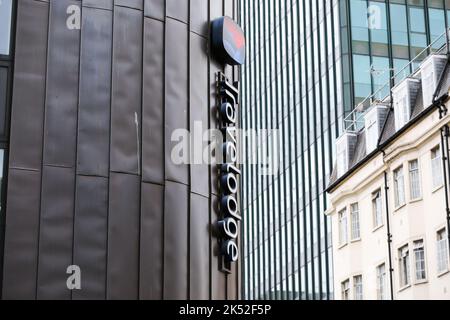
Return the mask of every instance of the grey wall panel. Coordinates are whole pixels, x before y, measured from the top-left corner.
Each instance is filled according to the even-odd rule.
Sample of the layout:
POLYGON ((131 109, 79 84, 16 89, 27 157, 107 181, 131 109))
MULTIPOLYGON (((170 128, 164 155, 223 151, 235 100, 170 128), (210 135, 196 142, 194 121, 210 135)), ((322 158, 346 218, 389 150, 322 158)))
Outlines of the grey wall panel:
POLYGON ((209 166, 203 162, 203 151, 207 143, 202 144, 203 134, 208 128, 208 59, 206 54, 207 46, 206 40, 194 33, 189 34, 191 38, 190 45, 191 49, 190 56, 190 122, 191 134, 195 134, 193 141, 197 144, 201 145, 201 148, 192 148, 196 152, 192 156, 196 161, 190 166, 191 180, 191 191, 204 196, 209 196, 209 166), (193 129, 198 127, 198 130, 193 129))
POLYGON ((222 16, 224 11, 230 12, 223 0, 83 0, 43 1, 21 0, 18 5, 17 51, 12 120, 11 156, 8 199, 3 293, 5 298, 112 299, 225 299, 238 297, 239 275, 227 276, 219 270, 219 250, 217 240, 212 234, 211 225, 218 220, 218 174, 216 168, 203 165, 176 165, 171 158, 172 149, 178 143, 170 140, 176 129, 192 131, 196 120, 202 123, 202 130, 218 128, 217 111, 216 73, 224 68, 207 55, 209 20, 222 16), (67 9, 68 4, 83 5, 82 31, 66 29, 67 9), (82 290, 70 292, 66 286, 66 268, 72 264, 80 265, 82 273, 82 290))
POLYGON ((11 123, 11 132, 10 141, 11 147, 9 164, 11 168, 19 168, 40 169, 42 161, 42 146, 44 117, 47 47, 48 9, 48 3, 27 0, 18 1, 16 46, 15 53, 15 65, 11 123))
POLYGON ((166 182, 164 197, 164 291, 164 299, 179 300, 187 299, 188 292, 188 245, 188 187, 182 184, 170 182, 166 182))
MULTIPOLYGON (((217 238, 211 233, 210 236, 211 245, 210 249, 211 249, 210 255, 211 261, 211 298, 214 300, 226 300, 227 297, 226 292, 226 275, 219 271, 219 259, 220 250, 217 238)), ((219 219, 218 211, 219 201, 218 197, 212 196, 210 201, 211 209, 210 213, 211 215, 211 226, 221 219, 219 219)))
POLYGON ((108 177, 109 171, 110 113, 111 92, 112 20, 112 12, 107 10, 84 8, 83 13, 81 43, 80 82, 78 128, 77 172, 81 174, 108 177))
POLYGON ((36 291, 39 218, 39 211, 41 176, 40 172, 9 169, 8 197, 8 205, 6 215, 6 226, 4 260, 3 295, 3 299, 36 299, 36 291))
POLYGON ((75 165, 76 153, 76 138, 78 95, 80 38, 80 30, 70 30, 67 26, 67 7, 74 4, 80 5, 80 2, 71 0, 63 0, 59 1, 50 1, 49 41, 48 60, 52 62, 47 65, 47 82, 44 145, 44 164, 72 167, 75 165))
POLYGON ((0 66, 0 137, 5 137, 6 135, 6 118, 7 112, 6 114, 7 108, 6 109, 7 102, 7 96, 9 95, 8 84, 8 75, 9 71, 7 67, 0 66))
POLYGON ((190 0, 190 30, 195 32, 203 36, 207 37, 209 23, 208 22, 208 0, 190 0))
POLYGON ((154 18, 155 19, 164 20, 165 18, 165 0, 144 0, 144 13, 146 17, 154 18))
POLYGON ((205 300, 209 299, 209 235, 210 231, 209 214, 209 200, 208 198, 191 193, 190 198, 190 239, 189 243, 190 249, 190 299, 195 300, 205 300))
POLYGON ((187 0, 166 0, 166 15, 169 17, 174 18, 183 22, 186 23, 188 22, 189 10, 189 1, 187 0))
POLYGON ((166 179, 181 183, 188 184, 188 166, 183 164, 179 165, 173 162, 171 158, 173 148, 178 143, 170 141, 175 130, 188 129, 188 29, 186 25, 178 21, 171 19, 167 19, 166 24, 165 70, 165 135, 165 159, 166 179))
POLYGON ((76 184, 75 218, 74 225, 74 242, 73 263, 81 268, 82 276, 82 290, 76 290, 72 292, 72 299, 106 299, 106 269, 108 222, 108 179, 97 177, 78 176, 76 184))
MULTIPOLYGON (((211 60, 210 65, 209 84, 210 100, 209 107, 210 129, 220 129, 218 117, 218 102, 219 104, 217 93, 217 72, 222 71, 220 65, 211 60)), ((218 183, 219 179, 219 174, 216 166, 210 166, 211 180, 210 190, 212 195, 219 195, 218 183)))
POLYGON ((110 180, 108 236, 107 299, 138 299, 138 292, 139 249, 140 211, 140 176, 117 173, 111 173, 110 180))
POLYGON ((234 0, 223 0, 224 4, 224 15, 225 15, 234 19, 234 8, 233 4, 234 0))
POLYGON ((143 9, 143 1, 145 0, 115 0, 114 3, 114 5, 127 7, 137 9, 142 11, 143 9))
MULTIPOLYGON (((219 271, 219 248, 217 240, 213 235, 210 240, 211 242, 211 297, 214 300, 225 300, 227 297, 226 275, 225 275, 219 271)), ((222 67, 213 57, 210 61, 209 88, 210 96, 209 112, 210 124, 210 128, 215 129, 219 129, 218 114, 218 109, 217 88, 216 84, 217 78, 217 72, 224 71, 222 67)), ((211 210, 210 212, 212 224, 216 223, 220 218, 218 214, 219 210, 217 196, 219 195, 218 184, 219 175, 216 167, 212 166, 210 169, 211 195, 211 210)), ((223 15, 223 0, 209 0, 210 8, 210 22, 223 15)))
POLYGON ((112 10, 113 6, 113 1, 115 0, 82 0, 82 5, 86 7, 98 8, 103 9, 112 10))
POLYGON ((139 174, 140 158, 141 117, 142 75, 142 23, 143 16, 142 12, 136 10, 123 7, 115 6, 114 13, 114 23, 113 68, 112 108, 111 141, 111 171, 133 174, 139 174))
POLYGON ((42 176, 42 187, 40 219, 39 240, 38 276, 37 299, 71 299, 71 293, 68 289, 66 284, 67 278, 66 270, 72 263, 74 200, 75 188, 74 169, 44 166, 42 176))
POLYGON ((140 299, 147 300, 159 300, 163 298, 163 235, 164 226, 163 222, 164 202, 164 186, 144 183, 142 185, 141 209, 140 258, 140 299))
POLYGON ((210 21, 214 21, 213 20, 222 16, 223 16, 224 11, 223 10, 224 5, 223 1, 225 0, 209 0, 210 8, 210 21))
POLYGON ((143 107, 142 114, 143 119, 142 128, 142 169, 143 181, 153 183, 164 184, 164 81, 164 23, 154 19, 144 18, 144 55, 143 78, 143 107))

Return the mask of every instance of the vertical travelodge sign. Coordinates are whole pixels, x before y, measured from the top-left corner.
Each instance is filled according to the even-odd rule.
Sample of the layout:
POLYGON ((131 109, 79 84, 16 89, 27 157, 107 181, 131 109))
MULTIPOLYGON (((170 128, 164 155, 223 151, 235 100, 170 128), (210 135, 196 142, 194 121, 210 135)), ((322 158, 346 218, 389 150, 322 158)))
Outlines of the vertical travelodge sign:
MULTIPOLYGON (((223 73, 219 72, 216 77, 217 81, 218 111, 219 122, 222 133, 222 160, 217 169, 220 174, 218 183, 220 188, 220 196, 219 207, 217 208, 219 219, 215 224, 215 228, 218 241, 220 256, 219 266, 222 272, 231 273, 232 266, 239 258, 239 245, 238 240, 240 217, 238 198, 238 177, 241 173, 238 166, 238 146, 237 127, 239 96, 239 82, 231 83, 223 73)), ((216 59, 222 63, 233 66, 238 66, 245 63, 245 38, 243 30, 230 17, 222 17, 212 21, 212 51, 216 59)))

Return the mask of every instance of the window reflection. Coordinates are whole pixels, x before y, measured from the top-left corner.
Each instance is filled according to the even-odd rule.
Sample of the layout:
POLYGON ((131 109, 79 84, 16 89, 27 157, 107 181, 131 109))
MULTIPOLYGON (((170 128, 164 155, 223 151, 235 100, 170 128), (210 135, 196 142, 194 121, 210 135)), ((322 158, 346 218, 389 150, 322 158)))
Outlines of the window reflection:
POLYGON ((371 65, 369 56, 361 55, 353 55, 354 79, 355 102, 358 103, 371 94, 372 90, 371 81, 371 65))
POLYGON ((433 44, 433 48, 436 49, 440 48, 441 46, 445 44, 445 37, 441 37, 445 30, 445 19, 444 10, 430 8, 429 11, 429 18, 430 32, 431 40, 432 42, 436 40, 436 44, 433 44))

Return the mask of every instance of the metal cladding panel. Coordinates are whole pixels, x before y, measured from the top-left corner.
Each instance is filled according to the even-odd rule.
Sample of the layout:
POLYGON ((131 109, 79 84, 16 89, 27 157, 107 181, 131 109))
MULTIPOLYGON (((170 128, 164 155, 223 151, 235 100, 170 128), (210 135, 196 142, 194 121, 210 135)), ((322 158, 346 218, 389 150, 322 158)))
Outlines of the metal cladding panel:
POLYGON ((235 18, 234 16, 234 12, 233 8, 234 8, 233 4, 234 0, 223 0, 224 4, 224 16, 227 16, 231 18, 235 18))
POLYGON ((207 43, 205 39, 191 32, 190 45, 191 49, 190 56, 190 126, 193 137, 192 141, 194 150, 199 150, 195 154, 199 156, 199 159, 193 159, 196 161, 190 166, 191 186, 191 191, 207 197, 209 196, 209 166, 202 161, 203 151, 207 144, 203 142, 203 133, 208 127, 208 110, 206 107, 208 104, 208 70, 207 66, 208 59, 206 53, 207 47, 207 43))
MULTIPOLYGON (((165 141, 165 161, 166 179, 172 181, 185 184, 189 184, 189 172, 187 164, 177 164, 173 160, 179 159, 172 159, 172 151, 177 144, 180 143, 180 136, 174 135, 174 142, 171 137, 177 132, 181 132, 181 143, 185 142, 188 146, 189 142, 186 139, 184 130, 188 129, 188 103, 189 99, 188 94, 188 29, 186 25, 176 20, 170 19, 166 19, 166 26, 165 57, 165 141)), ((186 155, 186 149, 183 156, 189 159, 189 154, 186 155)), ((182 153, 174 152, 177 156, 182 153)))
POLYGON ((129 7, 130 8, 137 9, 141 11, 143 10, 143 0, 115 0, 114 3, 114 5, 121 6, 129 7))
POLYGON ((76 160, 76 138, 78 99, 79 66, 80 40, 80 30, 76 29, 72 30, 67 27, 67 8, 71 5, 79 5, 80 1, 64 0, 59 1, 50 1, 50 8, 48 41, 48 57, 47 74, 46 109, 45 114, 44 149, 44 163, 50 165, 74 167, 76 160))
POLYGON ((89 7, 103 9, 112 10, 114 0, 82 0, 82 3, 84 7, 89 7))
MULTIPOLYGON (((216 300, 226 300, 227 296, 226 292, 227 276, 223 273, 219 271, 219 249, 220 251, 219 244, 216 237, 211 233, 210 236, 211 245, 210 249, 211 269, 211 299, 216 300)), ((217 214, 219 206, 219 198, 212 195, 210 205, 211 203, 211 225, 220 220, 219 214, 217 214)))
POLYGON ((164 186, 142 183, 141 211, 140 258, 140 299, 147 300, 159 300, 163 298, 163 230, 164 226, 163 222, 164 204, 164 186))
POLYGON ((28 300, 36 298, 36 280, 38 248, 39 212, 41 176, 40 172, 10 169, 9 172, 8 195, 8 205, 6 215, 6 226, 4 260, 3 286, 2 290, 4 299, 24 299, 28 300))
POLYGON ((178 0, 166 0, 166 13, 167 17, 170 17, 178 20, 182 22, 187 23, 189 19, 188 20, 189 14, 189 1, 183 0, 182 1, 178 0))
POLYGON ((42 176, 42 189, 39 236, 38 276, 37 287, 37 299, 71 299, 71 292, 68 290, 66 282, 68 277, 66 273, 67 267, 72 264, 74 202, 75 186, 75 178, 74 169, 66 168, 44 166, 42 176))
MULTIPOLYGON (((219 71, 223 71, 223 66, 219 63, 213 59, 210 59, 209 89, 210 97, 209 109, 210 129, 219 129, 218 114, 217 83, 216 85, 217 74, 219 71)), ((223 16, 223 0, 209 0, 209 20, 212 21, 219 17, 223 16)), ((219 196, 218 184, 219 178, 219 174, 215 166, 211 166, 210 171, 210 191, 211 195, 219 196)), ((217 221, 216 219, 211 221, 217 221)))
POLYGON ((106 298, 106 274, 107 252, 108 218, 108 179, 100 177, 77 176, 76 187, 75 213, 74 230, 74 241, 73 264, 80 267, 82 274, 82 290, 74 290, 72 294, 72 299, 93 299, 98 300, 106 298))
POLYGON ((18 3, 17 43, 11 130, 11 148, 4 267, 3 297, 9 299, 188 299, 218 299, 235 298, 234 292, 238 291, 236 276, 227 276, 219 270, 218 243, 212 232, 212 224, 218 220, 218 174, 215 166, 175 164, 170 155, 177 142, 170 141, 176 129, 193 131, 197 121, 202 123, 201 129, 218 128, 217 113, 216 73, 224 68, 208 55, 208 29, 210 20, 223 15, 224 3, 220 0, 138 0, 134 1, 92 0, 35 1, 23 0, 18 3), (69 4, 82 5, 82 30, 71 30, 66 27, 67 8, 69 4), (68 290, 66 269, 73 264, 81 267, 81 290, 68 290))
MULTIPOLYGON (((210 99, 209 109, 210 129, 220 129, 218 117, 218 106, 219 102, 217 94, 217 85, 216 81, 218 72, 222 71, 221 66, 213 61, 211 61, 210 64, 209 85, 210 99)), ((218 196, 219 194, 218 184, 219 180, 219 173, 216 166, 210 166, 210 174, 211 180, 210 191, 212 195, 218 196)))
POLYGON ((164 184, 164 23, 155 19, 144 18, 144 41, 143 90, 142 131, 142 169, 143 181, 153 183, 164 184))
POLYGON ((107 299, 137 299, 139 290, 138 288, 139 252, 140 213, 140 176, 117 173, 111 173, 109 187, 109 209, 108 232, 108 249, 107 272, 107 299))
POLYGON ((114 7, 113 62, 112 102, 111 137, 111 171, 133 174, 140 174, 141 117, 142 87, 142 34, 143 16, 142 12, 133 9, 117 6, 114 7))
POLYGON ((199 195, 191 193, 190 196, 190 237, 189 241, 190 251, 190 299, 195 300, 209 300, 209 236, 210 232, 209 213, 209 199, 199 195))
POLYGON ((112 50, 111 46, 112 32, 112 12, 100 9, 83 8, 82 23, 80 69, 79 114, 78 118, 77 165, 77 173, 81 174, 108 177, 109 172, 110 113, 111 93, 111 60, 112 50))
POLYGON ((148 17, 160 20, 164 20, 165 18, 165 0, 144 0, 144 13, 146 17, 148 17))
POLYGON ((223 0, 209 0, 210 10, 210 21, 216 20, 215 19, 223 16, 224 14, 223 9, 224 9, 223 5, 224 6, 223 0))
POLYGON ((209 23, 208 18, 208 0, 190 0, 190 30, 202 36, 207 36, 208 32, 209 23))
MULTIPOLYGON (((15 63, 14 82, 12 106, 10 142, 11 146, 10 157, 10 168, 16 168, 41 169, 42 157, 43 130, 44 116, 47 48, 48 12, 48 3, 28 0, 18 2, 16 47, 15 52, 15 63)), ((39 194, 39 188, 33 192, 39 194)))
POLYGON ((164 197, 164 299, 175 300, 184 300, 188 298, 188 217, 189 212, 188 205, 188 187, 182 184, 166 181, 164 197))

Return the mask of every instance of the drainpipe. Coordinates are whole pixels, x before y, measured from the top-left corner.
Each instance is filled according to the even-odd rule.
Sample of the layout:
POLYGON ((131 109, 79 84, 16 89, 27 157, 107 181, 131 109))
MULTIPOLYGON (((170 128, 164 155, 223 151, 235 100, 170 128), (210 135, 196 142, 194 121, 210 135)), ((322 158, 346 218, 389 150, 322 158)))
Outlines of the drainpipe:
POLYGON ((392 236, 390 228, 389 206, 388 195, 389 197, 388 175, 386 171, 384 172, 385 194, 386 215, 387 237, 388 248, 389 262, 389 272, 390 284, 391 300, 394 300, 393 273, 394 271, 392 261, 392 236))
POLYGON ((449 151, 449 143, 450 129, 448 125, 445 125, 441 130, 442 155, 443 163, 444 182, 445 188, 446 213, 447 229, 449 255, 450 257, 450 207, 449 199, 448 176, 448 171, 450 167, 450 158, 447 154, 449 151))

